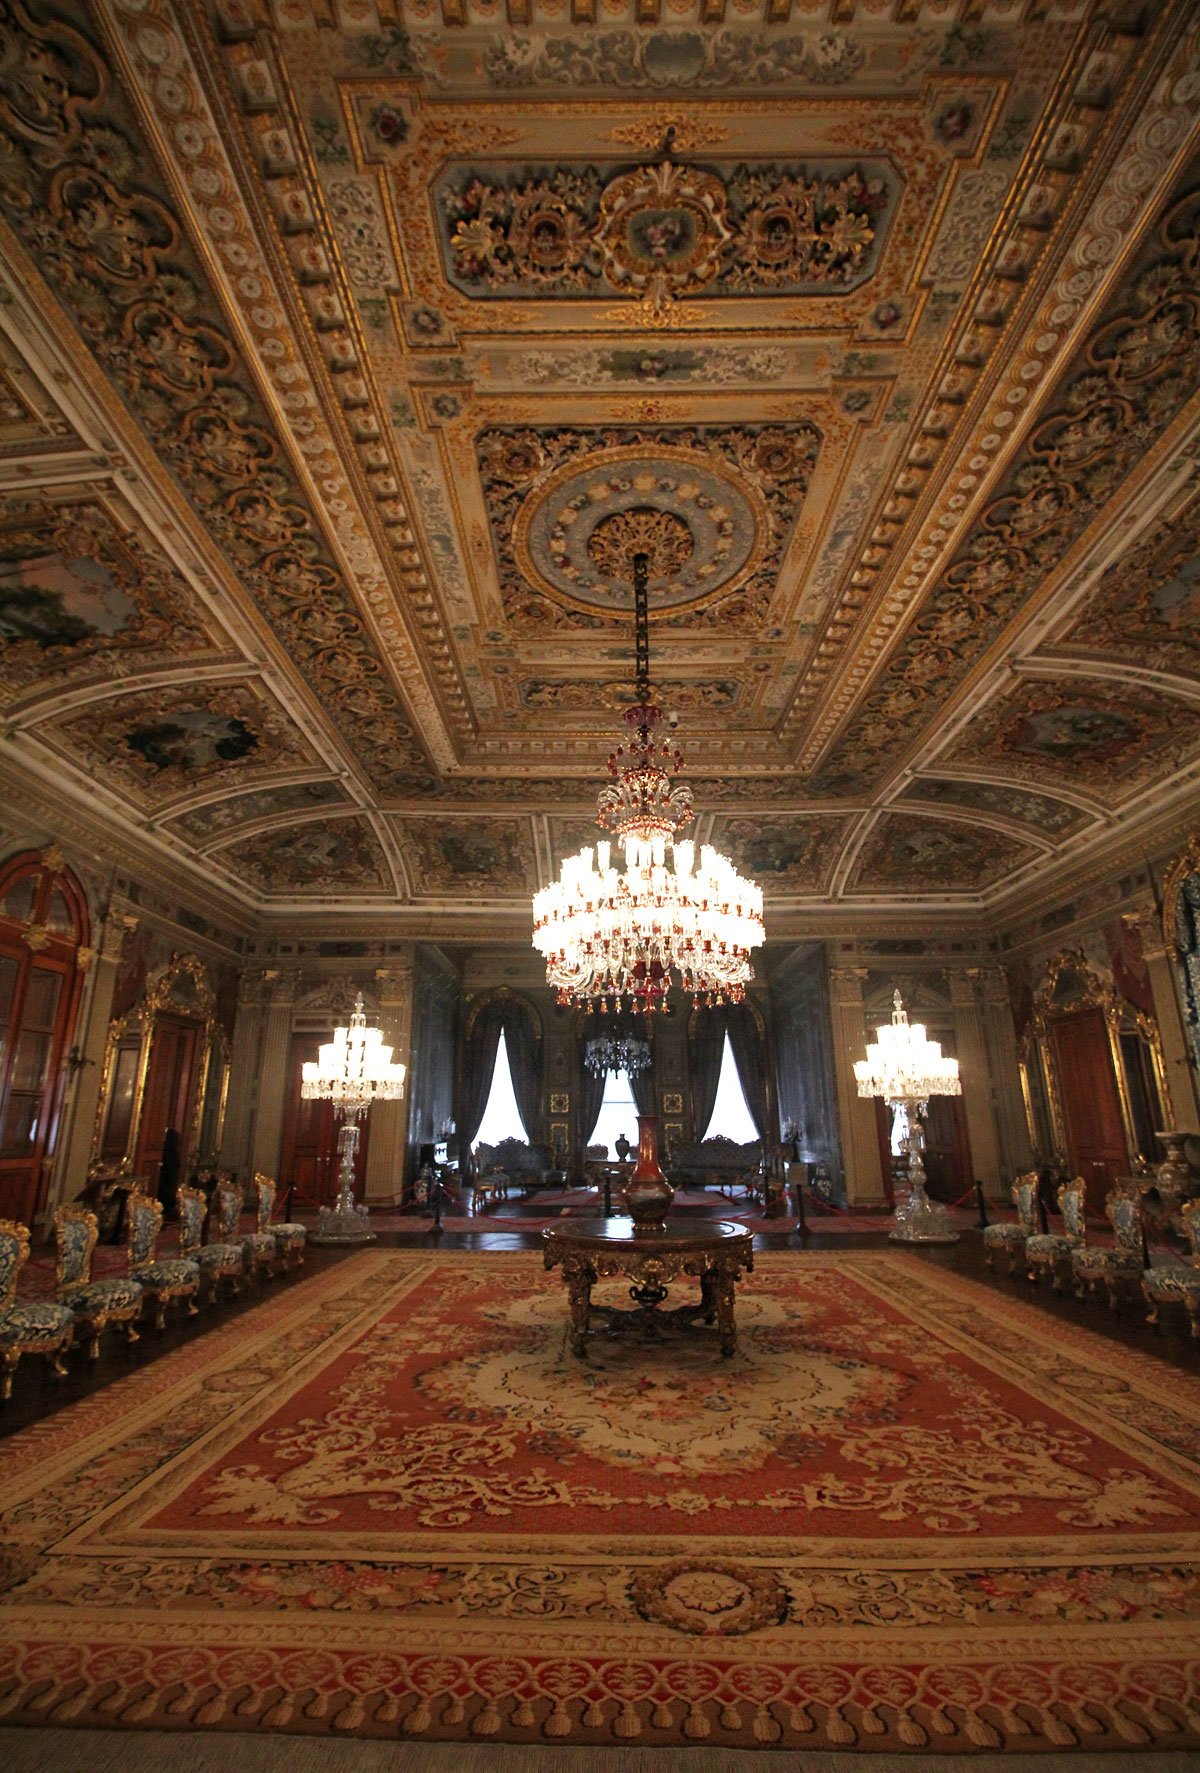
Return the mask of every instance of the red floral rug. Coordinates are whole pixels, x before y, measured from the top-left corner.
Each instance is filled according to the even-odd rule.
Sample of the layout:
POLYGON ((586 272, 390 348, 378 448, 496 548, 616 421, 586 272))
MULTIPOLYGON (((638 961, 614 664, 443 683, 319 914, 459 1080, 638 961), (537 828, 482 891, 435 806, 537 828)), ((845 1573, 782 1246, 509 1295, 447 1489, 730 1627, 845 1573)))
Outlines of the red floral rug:
POLYGON ((436 1254, 365 1251, 0 1446, 0 1717, 12 1722, 218 1727, 528 1741, 946 1750, 1200 1745, 1200 1382, 903 1252, 766 1254, 738 1289, 739 1348, 726 1362, 703 1326, 594 1337, 586 1365, 568 1354, 562 1283, 529 1255, 436 1254))

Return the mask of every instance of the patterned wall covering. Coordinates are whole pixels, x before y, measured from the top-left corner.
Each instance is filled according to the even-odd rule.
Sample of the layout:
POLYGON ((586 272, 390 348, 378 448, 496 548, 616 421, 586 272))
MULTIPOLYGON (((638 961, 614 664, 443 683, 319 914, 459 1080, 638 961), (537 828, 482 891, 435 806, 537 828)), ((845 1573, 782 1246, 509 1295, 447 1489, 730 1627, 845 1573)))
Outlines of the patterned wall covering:
POLYGON ((8 0, 0 30, 0 789, 54 799, 107 844, 258 915, 273 897, 363 901, 419 921, 442 903, 527 936, 528 897, 567 846, 595 840, 590 811, 632 679, 628 561, 635 542, 651 554, 652 665, 678 725, 704 831, 734 850, 787 920, 861 894, 993 909, 1068 876, 1075 847, 1109 836, 1135 850, 1192 809, 1200 742, 1195 465, 1200 458, 1200 14, 1185 0, 1110 17, 1079 6, 784 4, 571 7, 486 0, 130 0, 8 0))

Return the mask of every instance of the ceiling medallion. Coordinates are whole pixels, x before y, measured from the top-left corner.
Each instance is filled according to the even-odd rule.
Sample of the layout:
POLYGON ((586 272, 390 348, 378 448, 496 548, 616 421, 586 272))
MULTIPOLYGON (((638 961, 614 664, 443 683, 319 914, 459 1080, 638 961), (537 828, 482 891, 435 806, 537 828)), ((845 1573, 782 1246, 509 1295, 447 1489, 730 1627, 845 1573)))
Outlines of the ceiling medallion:
POLYGON ((729 860, 709 845, 702 846, 697 867, 694 843, 680 837, 694 819, 691 788, 672 780, 684 761, 677 748, 656 738, 665 714, 653 700, 649 679, 648 554, 640 548, 619 569, 632 578, 635 602, 636 700, 623 717, 631 738, 608 758, 611 781, 599 792, 596 824, 614 836, 623 855, 624 869, 613 863, 611 842, 602 841, 564 859, 558 881, 536 893, 533 903, 533 945, 545 957, 548 982, 557 988, 560 1004, 648 1014, 662 1005, 675 978, 697 1005, 741 1001, 753 972, 749 954, 764 940, 761 888, 739 875, 729 860))
POLYGON ((612 579, 632 583, 632 562, 639 554, 646 557, 650 579, 671 578, 680 572, 694 553, 694 541, 688 525, 672 511, 634 508, 612 513, 596 524, 587 540, 587 552, 602 572, 612 579))

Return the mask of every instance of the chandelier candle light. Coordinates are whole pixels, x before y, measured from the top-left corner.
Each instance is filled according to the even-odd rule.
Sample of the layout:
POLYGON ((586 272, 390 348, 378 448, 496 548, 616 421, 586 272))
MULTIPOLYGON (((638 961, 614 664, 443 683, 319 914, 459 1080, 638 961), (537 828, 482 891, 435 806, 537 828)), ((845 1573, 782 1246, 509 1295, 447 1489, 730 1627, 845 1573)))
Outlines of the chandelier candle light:
POLYGON ((866 1058, 853 1064, 859 1097, 884 1097, 892 1106, 905 1108, 910 1191, 907 1199, 896 1207, 895 1226, 889 1238, 900 1242, 945 1243, 957 1241, 958 1234, 951 1229, 945 1207, 929 1200, 926 1193, 921 1121, 932 1095, 962 1095, 957 1060, 943 1056, 939 1043, 929 1040, 922 1024, 910 1024, 898 989, 894 992, 892 1022, 876 1027, 876 1041, 868 1046, 866 1058))
POLYGON ((684 762, 677 748, 658 739, 665 712, 652 698, 649 676, 648 597, 651 556, 641 550, 632 555, 636 648, 636 701, 623 715, 631 738, 608 759, 612 781, 600 790, 596 823, 615 838, 620 864, 609 840, 564 859, 558 881, 535 894, 533 944, 545 958, 548 982, 558 988, 558 1002, 594 1009, 650 1013, 661 1006, 675 977, 697 1005, 741 1001, 753 972, 749 954, 763 942, 762 892, 711 845, 697 846, 679 835, 694 821, 691 789, 671 779, 684 762))
POLYGON ((354 1200, 354 1168, 360 1133, 360 1122, 373 1102, 403 1097, 406 1066, 391 1061, 392 1046, 383 1044, 381 1029, 367 1026, 362 996, 358 993, 349 1026, 335 1028, 333 1040, 320 1046, 318 1059, 302 1065, 301 1098, 333 1100, 336 1115, 342 1119, 338 1140, 339 1160, 338 1191, 334 1207, 322 1206, 313 1243, 360 1243, 374 1240, 366 1205, 354 1200))

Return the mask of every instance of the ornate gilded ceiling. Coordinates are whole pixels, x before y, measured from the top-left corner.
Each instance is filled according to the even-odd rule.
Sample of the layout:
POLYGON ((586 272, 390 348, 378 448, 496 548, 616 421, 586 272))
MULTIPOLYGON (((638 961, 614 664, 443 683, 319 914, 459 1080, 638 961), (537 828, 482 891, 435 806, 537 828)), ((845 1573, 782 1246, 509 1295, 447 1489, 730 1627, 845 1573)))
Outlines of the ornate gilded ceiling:
POLYGON ((824 907, 994 913, 1103 844, 1137 843, 1195 803, 1200 765, 1200 501, 1195 486, 1200 398, 1200 18, 1188 0, 1148 8, 1064 0, 678 0, 82 0, 60 5, 10 2, 0 17, 0 772, 29 808, 57 808, 245 908, 473 913, 525 930, 530 893, 581 840, 632 673, 630 548, 651 555, 652 671, 679 726, 702 826, 764 883, 773 929, 824 907))

